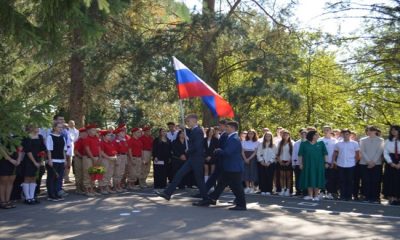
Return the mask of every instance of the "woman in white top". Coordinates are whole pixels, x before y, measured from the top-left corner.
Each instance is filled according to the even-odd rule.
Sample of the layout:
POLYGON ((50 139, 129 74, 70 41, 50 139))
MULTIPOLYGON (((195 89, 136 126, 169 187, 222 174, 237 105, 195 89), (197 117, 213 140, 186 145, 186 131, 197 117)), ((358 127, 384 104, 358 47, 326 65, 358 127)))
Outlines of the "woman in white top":
POLYGON ((258 168, 259 184, 261 192, 261 195, 271 195, 272 190, 276 156, 276 147, 273 141, 273 136, 271 132, 266 132, 263 137, 262 142, 257 150, 257 159, 259 163, 258 168))
POLYGON ((286 130, 282 130, 282 139, 279 143, 278 145, 277 156, 276 158, 278 163, 278 167, 280 172, 280 181, 281 191, 280 195, 283 196, 290 196, 290 189, 292 186, 292 171, 291 162, 293 150, 293 141, 292 141, 290 136, 290 132, 286 130))
POLYGON ((253 130, 249 130, 246 136, 246 140, 242 142, 242 156, 244 160, 245 164, 243 175, 243 179, 245 182, 246 186, 245 193, 254 193, 254 182, 257 182, 258 177, 257 166, 257 162, 256 157, 258 145, 259 145, 257 133, 253 130))
POLYGON ((383 184, 383 194, 388 198, 391 205, 398 205, 400 202, 400 126, 391 126, 390 128, 388 140, 385 141, 384 148, 384 158, 386 162, 383 184))

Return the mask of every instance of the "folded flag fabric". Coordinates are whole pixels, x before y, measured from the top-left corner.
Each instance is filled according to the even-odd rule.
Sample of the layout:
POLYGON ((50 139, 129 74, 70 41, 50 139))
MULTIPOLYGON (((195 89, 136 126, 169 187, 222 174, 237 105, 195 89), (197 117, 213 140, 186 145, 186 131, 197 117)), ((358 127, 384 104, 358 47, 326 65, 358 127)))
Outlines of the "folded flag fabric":
POLYGON ((199 77, 188 68, 181 62, 177 58, 173 57, 173 61, 174 65, 177 84, 178 91, 180 99, 196 97, 201 97, 203 102, 210 110, 214 116, 222 117, 226 117, 233 118, 234 114, 233 110, 230 104, 225 100, 199 77))

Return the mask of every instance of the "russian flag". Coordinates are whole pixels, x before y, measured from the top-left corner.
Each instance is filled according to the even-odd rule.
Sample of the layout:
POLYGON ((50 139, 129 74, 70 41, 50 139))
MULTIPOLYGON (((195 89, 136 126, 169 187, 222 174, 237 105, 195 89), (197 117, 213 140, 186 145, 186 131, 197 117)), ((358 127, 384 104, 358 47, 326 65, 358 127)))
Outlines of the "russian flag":
POLYGON ((234 114, 233 110, 229 103, 225 100, 209 86, 181 62, 177 58, 173 57, 173 62, 175 70, 177 85, 179 95, 179 99, 197 97, 201 97, 204 104, 206 104, 213 114, 215 116, 222 117, 226 117, 233 118, 234 114))

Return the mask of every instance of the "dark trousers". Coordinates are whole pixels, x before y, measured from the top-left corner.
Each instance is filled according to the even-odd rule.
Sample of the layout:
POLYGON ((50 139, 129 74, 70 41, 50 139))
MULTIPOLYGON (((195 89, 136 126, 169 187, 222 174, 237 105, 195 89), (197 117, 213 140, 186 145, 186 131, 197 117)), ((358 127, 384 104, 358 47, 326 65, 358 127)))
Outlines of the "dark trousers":
POLYGON ((274 175, 274 179, 275 187, 276 192, 281 192, 280 176, 280 165, 278 164, 277 163, 274 171, 275 172, 274 175))
POLYGON ((164 165, 153 164, 153 170, 154 184, 154 188, 158 189, 165 188, 167 184, 167 167, 164 163, 164 165))
MULTIPOLYGON (((171 184, 180 169, 182 168, 186 161, 183 161, 179 159, 173 159, 171 169, 172 167, 172 178, 171 178, 170 182, 171 184)), ((185 186, 191 186, 191 176, 190 172, 185 175, 184 176, 178 185, 179 188, 185 188, 185 186)))
POLYGON ((356 163, 356 165, 354 169, 354 182, 353 191, 353 195, 355 199, 358 199, 358 197, 360 193, 363 195, 364 195, 363 189, 364 187, 361 180, 362 180, 362 166, 358 163, 356 163))
POLYGON ((339 184, 338 169, 336 168, 328 168, 325 170, 326 182, 326 189, 328 193, 335 194, 335 196, 338 192, 339 184))
POLYGON ((295 178, 295 186, 296 194, 302 194, 303 192, 300 188, 300 179, 301 171, 300 166, 296 165, 295 165, 293 169, 294 174, 295 178))
POLYGON ((346 200, 351 200, 352 195, 353 191, 354 183, 354 173, 355 167, 346 168, 340 167, 338 167, 338 171, 340 187, 340 198, 346 200))
POLYGON ((193 175, 194 173, 195 180, 200 191, 201 197, 205 200, 209 199, 208 198, 208 197, 204 181, 204 159, 191 159, 187 160, 174 177, 172 181, 164 192, 168 195, 172 195, 178 185, 181 181, 189 172, 193 170, 193 175))
POLYGON ((259 163, 258 164, 258 169, 259 183, 260 191, 263 192, 270 192, 271 194, 273 187, 273 181, 275 166, 275 164, 273 163, 268 166, 264 166, 259 163))
POLYGON ((207 192, 214 186, 215 186, 217 181, 220 177, 223 171, 222 160, 220 159, 218 159, 216 165, 215 163, 215 168, 214 172, 210 175, 206 183, 206 188, 207 192))
POLYGON ((368 168, 367 165, 361 165, 362 169, 362 179, 364 191, 363 192, 367 201, 378 201, 380 198, 380 187, 382 172, 382 167, 381 165, 377 165, 372 168, 368 168))
POLYGON ((46 184, 48 195, 50 198, 54 198, 58 197, 58 192, 61 187, 59 184, 60 184, 59 178, 61 178, 62 179, 65 167, 65 163, 54 163, 53 161, 53 167, 50 167, 50 166, 46 164, 47 175, 46 184))
POLYGON ((45 172, 45 166, 40 166, 39 173, 39 175, 37 179, 36 180, 36 184, 37 184, 35 192, 35 196, 39 195, 40 193, 40 188, 42 180, 42 178, 45 172))
POLYGON ((235 201, 236 205, 240 207, 246 207, 246 203, 244 191, 242 183, 242 173, 240 172, 226 172, 224 171, 221 175, 219 179, 216 187, 214 191, 210 194, 210 198, 216 200, 218 199, 226 187, 229 186, 231 189, 236 198, 235 201))

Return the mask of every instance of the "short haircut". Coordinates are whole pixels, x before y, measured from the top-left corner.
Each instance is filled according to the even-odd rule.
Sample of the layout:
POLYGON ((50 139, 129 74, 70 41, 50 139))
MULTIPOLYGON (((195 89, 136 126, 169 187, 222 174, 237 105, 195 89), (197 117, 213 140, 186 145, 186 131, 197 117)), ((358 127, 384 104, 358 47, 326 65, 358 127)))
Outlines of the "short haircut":
POLYGON ((322 129, 328 129, 332 130, 332 127, 328 125, 326 125, 322 127, 324 128, 322 129))
POLYGON ((317 131, 313 130, 309 131, 308 130, 306 137, 307 140, 311 142, 313 139, 313 138, 317 133, 317 131))
POLYGON ((176 124, 173 122, 169 122, 168 121, 167 126, 171 126, 171 125, 175 126, 176 124))
POLYGON ((188 114, 185 119, 194 119, 198 120, 199 119, 197 114, 188 114))
POLYGON ((232 127, 236 130, 238 130, 239 126, 238 122, 234 121, 230 121, 226 123, 227 126, 231 126, 232 127))
POLYGON ((347 133, 351 134, 351 131, 347 128, 343 129, 342 128, 341 133, 347 133))
POLYGON ((59 117, 63 117, 63 116, 59 114, 55 114, 57 115, 54 115, 53 120, 57 120, 59 117))
POLYGON ((223 119, 218 122, 218 123, 222 125, 227 125, 228 121, 224 119, 223 119))

